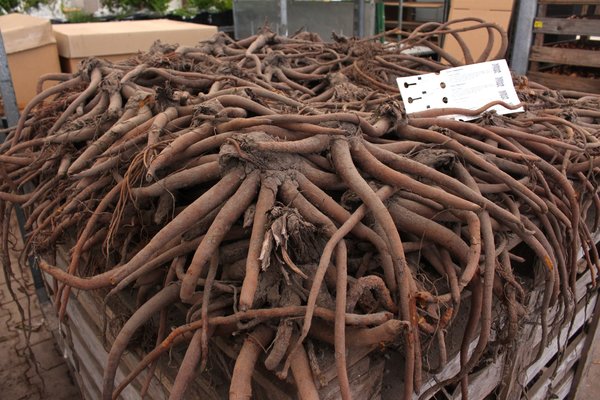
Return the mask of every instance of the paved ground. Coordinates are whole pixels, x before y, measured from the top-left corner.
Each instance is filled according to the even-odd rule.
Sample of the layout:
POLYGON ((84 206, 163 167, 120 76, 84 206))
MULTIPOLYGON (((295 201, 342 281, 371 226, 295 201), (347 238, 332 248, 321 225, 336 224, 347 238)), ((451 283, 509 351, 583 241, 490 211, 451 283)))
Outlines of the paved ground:
MULTIPOLYGON (((51 332, 56 329, 56 325, 45 319, 34 291, 31 277, 27 269, 23 277, 13 258, 13 269, 17 275, 11 282, 27 282, 27 285, 20 287, 13 283, 17 301, 13 300, 9 292, 5 277, 0 269, 0 398, 15 400, 77 400, 82 398, 78 389, 74 384, 65 361, 59 352, 51 332), (25 337, 25 329, 19 310, 19 304, 24 309, 25 315, 31 315, 29 324, 31 328, 30 345, 31 351, 35 357, 35 364, 28 355, 25 337)), ((46 309, 50 304, 44 304, 44 311, 53 312, 46 309)))

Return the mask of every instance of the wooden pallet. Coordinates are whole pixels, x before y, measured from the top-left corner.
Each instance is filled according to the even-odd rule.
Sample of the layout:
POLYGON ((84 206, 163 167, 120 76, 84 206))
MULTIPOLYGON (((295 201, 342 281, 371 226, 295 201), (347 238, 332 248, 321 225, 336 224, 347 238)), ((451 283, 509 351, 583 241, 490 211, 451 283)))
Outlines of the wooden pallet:
MULTIPOLYGON (((103 307, 103 297, 92 292, 73 290, 67 308, 66 318, 59 326, 58 344, 71 367, 85 399, 94 400, 101 398, 103 369, 107 361, 109 348, 116 335, 115 330, 108 329, 105 344, 103 329, 104 320, 117 322, 124 309, 131 309, 131 301, 122 295, 112 306, 103 307)), ((162 357, 145 399, 154 400, 168 399, 177 370, 176 366, 182 361, 182 353, 174 350, 169 357, 162 357)), ((200 398, 210 400, 221 400, 227 391, 218 391, 218 379, 212 380, 206 374, 202 374, 189 387, 186 398, 193 399, 200 398)), ((116 383, 120 382, 139 362, 145 353, 138 347, 127 351, 123 356, 116 375, 116 383)), ((146 376, 143 372, 137 379, 122 392, 120 399, 127 400, 140 400, 139 393, 146 376)), ((51 299, 56 283, 50 275, 44 273, 43 277, 51 299)), ((56 264, 60 266, 68 265, 66 261, 65 252, 58 251, 56 264)))
POLYGON ((597 50, 566 48, 554 47, 555 43, 549 43, 546 36, 553 35, 571 40, 583 40, 582 37, 600 36, 600 19, 553 17, 548 16, 548 7, 556 5, 580 5, 586 15, 590 16, 600 11, 600 0, 592 0, 564 1, 560 0, 539 0, 538 15, 534 23, 535 40, 530 53, 530 68, 528 75, 532 80, 554 89, 564 89, 581 91, 593 93, 600 93, 600 58, 597 50), (552 68, 560 65, 564 65, 597 69, 597 78, 593 78, 565 75, 547 72, 552 68))
MULTIPOLYGON (((109 321, 119 322, 120 315, 129 314, 133 311, 133 300, 121 294, 105 307, 101 294, 73 289, 67 308, 66 320, 59 324, 57 342, 69 364, 83 395, 86 400, 98 400, 101 396, 103 371, 107 361, 109 348, 119 330, 113 329, 103 330, 104 317, 109 321)), ((354 398, 369 400, 380 400, 382 376, 384 372, 385 358, 379 355, 372 355, 373 348, 361 348, 349 353, 347 360, 350 385, 354 398)), ((182 360, 185 347, 172 350, 167 356, 161 358, 148 392, 144 399, 155 400, 168 399, 178 368, 182 360)), ((214 369, 197 376, 186 392, 186 399, 218 400, 227 398, 229 380, 214 369)), ((283 400, 292 400, 296 398, 292 385, 269 378, 272 374, 258 364, 253 377, 255 384, 255 398, 283 400)), ((325 353, 324 360, 320 360, 321 370, 319 396, 321 400, 335 400, 340 396, 333 352, 328 346, 320 354, 325 353)), ((138 345, 124 354, 118 368, 115 382, 118 384, 140 361, 145 353, 138 345)), ((140 391, 146 376, 145 371, 122 392, 119 399, 128 400, 140 400, 140 391)), ((58 248, 55 264, 63 268, 68 265, 67 251, 58 248)), ((44 273, 43 277, 51 299, 57 283, 49 274, 44 273)), ((238 356, 236 351, 226 354, 232 349, 219 346, 231 360, 238 356)), ((217 338, 216 346, 223 339, 217 338)))
MULTIPOLYGON (((563 313, 559 304, 549 311, 548 319, 551 328, 545 348, 540 358, 536 359, 541 341, 541 326, 539 321, 543 283, 543 267, 537 262, 532 262, 537 279, 526 303, 529 316, 521 328, 517 340, 509 346, 500 348, 495 357, 487 357, 487 364, 469 376, 469 398, 473 400, 492 398, 509 399, 528 399, 565 398, 576 391, 578 381, 589 364, 588 351, 599 331, 600 310, 596 291, 590 289, 592 278, 582 263, 575 294, 576 305, 572 320, 561 321, 563 313)), ((67 309, 67 321, 59 326, 59 344, 72 369, 86 399, 100 398, 102 375, 110 344, 114 339, 115 331, 108 331, 107 344, 103 343, 103 315, 116 322, 124 307, 132 309, 132 301, 124 295, 119 299, 121 304, 103 308, 102 295, 74 290, 67 309)), ((402 389, 400 366, 402 362, 400 353, 390 350, 379 355, 371 353, 371 348, 362 352, 354 350, 348 354, 349 372, 355 399, 395 399, 402 389), (374 387, 373 380, 380 382, 374 387)), ((183 358, 182 349, 175 349, 169 356, 162 358, 146 398, 151 400, 166 399, 172 387, 178 366, 183 358)), ((189 389, 186 398, 215 400, 227 397, 227 381, 217 374, 206 373, 198 376, 189 389)), ((265 399, 292 400, 296 396, 284 382, 273 382, 259 365, 255 377, 255 398, 265 399)), ((439 374, 425 377, 421 392, 458 373, 460 368, 457 348, 449 349, 449 362, 439 374)), ((120 381, 140 360, 144 353, 139 347, 125 353, 119 366, 116 381, 120 381)), ((321 398, 327 400, 339 399, 339 392, 335 378, 335 368, 331 362, 331 367, 322 371, 329 383, 320 389, 321 398)), ((145 377, 145 372, 125 390, 120 398, 128 400, 138 400, 140 388, 145 377)), ((443 387, 431 397, 437 399, 455 400, 461 398, 459 387, 443 387)), ((465 304, 448 334, 460 336, 468 309, 465 304)), ((53 292, 56 284, 49 275, 44 275, 48 291, 53 292)), ((58 252, 56 265, 66 266, 65 252, 58 252)), ((475 338, 470 347, 472 351, 477 343, 475 338)), ((519 242, 514 240, 508 247, 516 246, 519 242)), ((594 238, 598 243, 600 236, 598 232, 594 238)), ((226 356, 234 358, 235 352, 226 356)))
MULTIPOLYGON (((508 350, 497 354, 485 367, 470 375, 469 398, 475 400, 490 398, 513 399, 545 399, 549 397, 563 399, 576 390, 578 380, 589 363, 586 357, 589 348, 598 332, 597 328, 600 315, 597 292, 590 291, 591 275, 589 271, 582 273, 578 280, 575 297, 577 302, 573 319, 561 324, 554 322, 564 315, 558 305, 548 312, 551 329, 546 348, 539 359, 535 357, 541 341, 541 327, 539 321, 539 308, 541 304, 542 285, 539 281, 536 289, 531 292, 527 306, 530 317, 521 329, 519 337, 508 350)), ((102 308, 102 298, 92 293, 75 290, 67 308, 68 321, 60 325, 60 347, 75 372, 76 378, 86 399, 96 399, 100 397, 102 373, 107 357, 107 345, 102 344, 102 316, 105 311, 109 321, 118 319, 118 312, 112 307, 102 308)), ((393 399, 401 388, 399 353, 388 351, 393 354, 387 362, 381 357, 369 357, 367 350, 363 355, 356 352, 349 353, 350 374, 354 392, 361 399, 393 399), (373 376, 383 377, 383 389, 371 385, 373 376), (400 386, 387 387, 391 378, 400 386)), ((170 359, 162 359, 148 392, 147 399, 167 399, 178 367, 182 357, 181 351, 173 351, 170 359)), ((217 399, 226 398, 227 388, 217 377, 210 374, 203 374, 198 377, 189 390, 187 398, 217 399)), ((259 369, 257 377, 256 398, 290 400, 296 397, 287 391, 285 384, 270 381, 259 369)), ((426 378, 421 393, 437 383, 458 373, 460 367, 455 348, 449 362, 441 373, 426 378)), ((137 348, 127 352, 123 357, 117 373, 117 383, 139 362, 143 354, 142 349, 137 348)), ((335 368, 324 371, 330 383, 320 390, 321 398, 328 400, 338 399, 339 395, 335 380, 335 368)), ((140 400, 139 392, 145 373, 125 390, 120 398, 128 400, 140 400)), ((442 388, 432 396, 437 399, 461 399, 460 389, 456 387, 442 388)), ((44 275, 50 292, 55 284, 49 275, 44 275)), ((58 256, 57 265, 66 265, 64 257, 58 256)), ((459 322, 452 329, 459 332, 463 325, 459 322)), ((114 335, 109 332, 108 343, 112 342, 114 335)), ((476 346, 476 338, 471 345, 471 350, 476 346)), ((121 299, 126 307, 129 300, 121 299)))
MULTIPOLYGON (((542 356, 536 360, 536 356, 541 340, 541 326, 537 320, 530 320, 520 333, 518 338, 508 352, 497 354, 486 367, 469 376, 469 399, 480 400, 489 398, 512 399, 548 399, 550 394, 562 393, 557 398, 564 399, 572 388, 579 361, 584 348, 588 347, 598 322, 593 317, 595 311, 600 310, 597 306, 597 293, 589 296, 588 286, 591 282, 589 271, 578 280, 576 297, 578 301, 571 327, 569 322, 554 327, 542 356)), ((455 356, 442 372, 430 378, 423 386, 422 391, 427 389, 459 372, 459 359, 455 356)), ((462 398, 460 388, 442 388, 429 398, 458 400, 462 398)), ((540 306, 541 291, 535 291, 530 297, 529 312, 540 306)), ((550 321, 554 317, 562 315, 555 306, 549 313, 550 321)), ((470 350, 474 350, 476 339, 471 344, 470 350)))
MULTIPOLYGON (((585 271, 582 249, 579 254, 581 275, 577 279, 575 297, 576 304, 572 319, 561 321, 564 315, 561 305, 557 304, 549 310, 548 317, 550 329, 546 346, 540 358, 536 358, 542 338, 542 330, 540 320, 543 289, 543 266, 538 262, 533 263, 536 279, 535 288, 530 293, 526 304, 528 316, 520 330, 517 339, 506 348, 499 348, 494 358, 488 358, 486 366, 469 375, 469 400, 498 399, 516 400, 557 398, 562 399, 575 392, 580 378, 589 365, 587 353, 599 331, 600 309, 597 290, 591 288, 592 277, 590 271, 585 271)), ((438 374, 426 377, 420 393, 455 375, 461 370, 457 349, 448 348, 449 361, 445 368, 438 374)), ((428 398, 439 400, 457 400, 462 398, 459 386, 442 387, 428 398)), ((402 383, 394 384, 394 377, 384 379, 384 399, 394 399, 394 393, 402 392, 402 383)), ((464 325, 458 315, 452 330, 461 332, 464 325)), ((595 244, 600 242, 600 231, 594 235, 595 244)), ((470 344, 470 352, 475 349, 477 338, 470 344)), ((517 242, 513 242, 509 247, 516 246, 517 242)), ((462 309, 464 315, 469 311, 462 309)), ((415 394, 415 400, 421 397, 415 394)))

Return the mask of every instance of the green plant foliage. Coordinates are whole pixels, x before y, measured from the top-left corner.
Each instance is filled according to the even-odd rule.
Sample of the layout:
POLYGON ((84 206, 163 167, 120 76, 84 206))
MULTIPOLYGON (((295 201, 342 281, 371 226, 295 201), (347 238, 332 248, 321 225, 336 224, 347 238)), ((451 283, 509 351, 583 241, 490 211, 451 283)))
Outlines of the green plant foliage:
POLYGON ((47 4, 51 2, 51 0, 0 0, 0 14, 7 14, 11 12, 15 12, 22 11, 32 8, 36 8, 43 4, 47 4))
POLYGON ((188 4, 195 7, 199 10, 203 10, 210 11, 208 10, 224 11, 232 9, 233 0, 189 0, 188 4))
POLYGON ((148 10, 156 12, 163 13, 168 9, 169 0, 102 0, 102 4, 107 7, 112 11, 120 9, 127 11, 134 11, 147 9, 148 10))
POLYGON ((83 11, 79 10, 69 11, 64 11, 63 9, 63 11, 68 22, 72 23, 76 23, 91 22, 95 21, 97 19, 91 13, 87 13, 83 11))
POLYGON ((174 16, 175 15, 182 17, 193 17, 197 14, 188 8, 179 8, 174 10, 171 12, 174 16))

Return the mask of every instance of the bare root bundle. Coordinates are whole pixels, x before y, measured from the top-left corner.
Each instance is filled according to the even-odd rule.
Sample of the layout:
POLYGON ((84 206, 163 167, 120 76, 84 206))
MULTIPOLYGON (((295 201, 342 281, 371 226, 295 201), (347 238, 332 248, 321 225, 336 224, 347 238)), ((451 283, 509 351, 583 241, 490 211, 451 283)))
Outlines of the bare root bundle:
POLYGON ((138 306, 114 340, 104 374, 103 399, 115 399, 126 386, 176 344, 189 343, 170 398, 180 399, 196 373, 211 365, 231 377, 229 395, 233 399, 251 398, 253 374, 272 372, 279 379, 297 384, 300 398, 316 398, 323 383, 313 345, 331 350, 341 398, 351 398, 348 349, 362 349, 375 358, 382 348, 403 353, 404 400, 420 390, 431 346, 439 347, 439 370, 447 360, 445 335, 465 303, 470 310, 460 353, 461 371, 441 386, 461 381, 465 388, 469 373, 480 365, 492 341, 513 341, 523 318, 527 295, 535 286, 532 259, 542 261, 544 298, 539 317, 546 341, 549 306, 562 301, 567 319, 572 314, 579 248, 585 248, 585 263, 595 281, 600 261, 592 236, 600 222, 597 176, 600 156, 598 97, 581 94, 564 95, 515 76, 515 85, 527 112, 504 117, 488 111, 470 123, 443 118, 457 109, 406 115, 395 86, 395 77, 438 71, 462 63, 427 40, 435 35, 452 35, 461 43, 467 63, 502 57, 507 45, 503 31, 500 53, 491 56, 492 41, 476 60, 459 38, 462 31, 480 29, 492 38, 496 26, 474 19, 470 28, 455 28, 456 21, 425 26, 409 34, 393 30, 403 47, 428 45, 442 61, 410 56, 373 38, 360 40, 337 37, 330 44, 304 31, 287 39, 264 28, 255 36, 237 42, 221 34, 192 48, 155 44, 150 51, 118 64, 89 58, 75 76, 60 76, 61 83, 42 92, 30 103, 0 151, 0 201, 24 206, 30 231, 25 252, 37 256, 40 268, 59 282, 54 300, 61 317, 65 314, 71 288, 96 290, 114 297, 125 291, 137 293, 138 306), (155 326, 157 344, 123 382, 114 383, 118 365, 135 332, 143 326, 155 326), (49 258, 58 245, 71 247, 67 268, 50 265, 49 258), (166 316, 173 305, 186 313, 186 322, 167 332, 166 316), (215 362, 215 353, 221 353, 236 363, 215 362), (490 334, 500 320, 501 331, 490 334), (29 183, 36 189, 22 192, 29 183))

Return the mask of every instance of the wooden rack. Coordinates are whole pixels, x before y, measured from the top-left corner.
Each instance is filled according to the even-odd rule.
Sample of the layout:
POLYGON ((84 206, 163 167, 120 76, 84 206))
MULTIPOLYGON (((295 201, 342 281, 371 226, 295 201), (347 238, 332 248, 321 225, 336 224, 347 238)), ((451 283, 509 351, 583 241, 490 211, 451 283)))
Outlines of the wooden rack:
POLYGON ((414 17, 415 11, 418 9, 442 9, 443 20, 446 18, 449 0, 445 0, 441 2, 422 2, 397 0, 399 1, 385 1, 383 2, 385 9, 385 29, 387 30, 397 28, 404 30, 411 30, 423 23, 423 21, 416 21, 414 17), (405 9, 408 9, 409 13, 405 12, 405 9))
POLYGON ((600 40, 591 41, 587 39, 592 36, 600 36, 600 0, 581 0, 575 1, 553 0, 540 0, 533 30, 535 36, 529 59, 531 61, 528 75, 532 80, 554 89, 562 89, 575 90, 594 93, 600 93, 600 40), (558 6, 581 6, 581 15, 576 18, 569 17, 557 17, 549 16, 549 6, 558 6), (588 71, 597 77, 586 77, 556 73, 551 71, 561 66, 589 67, 588 71), (571 44, 582 45, 589 48, 563 48, 571 44))

